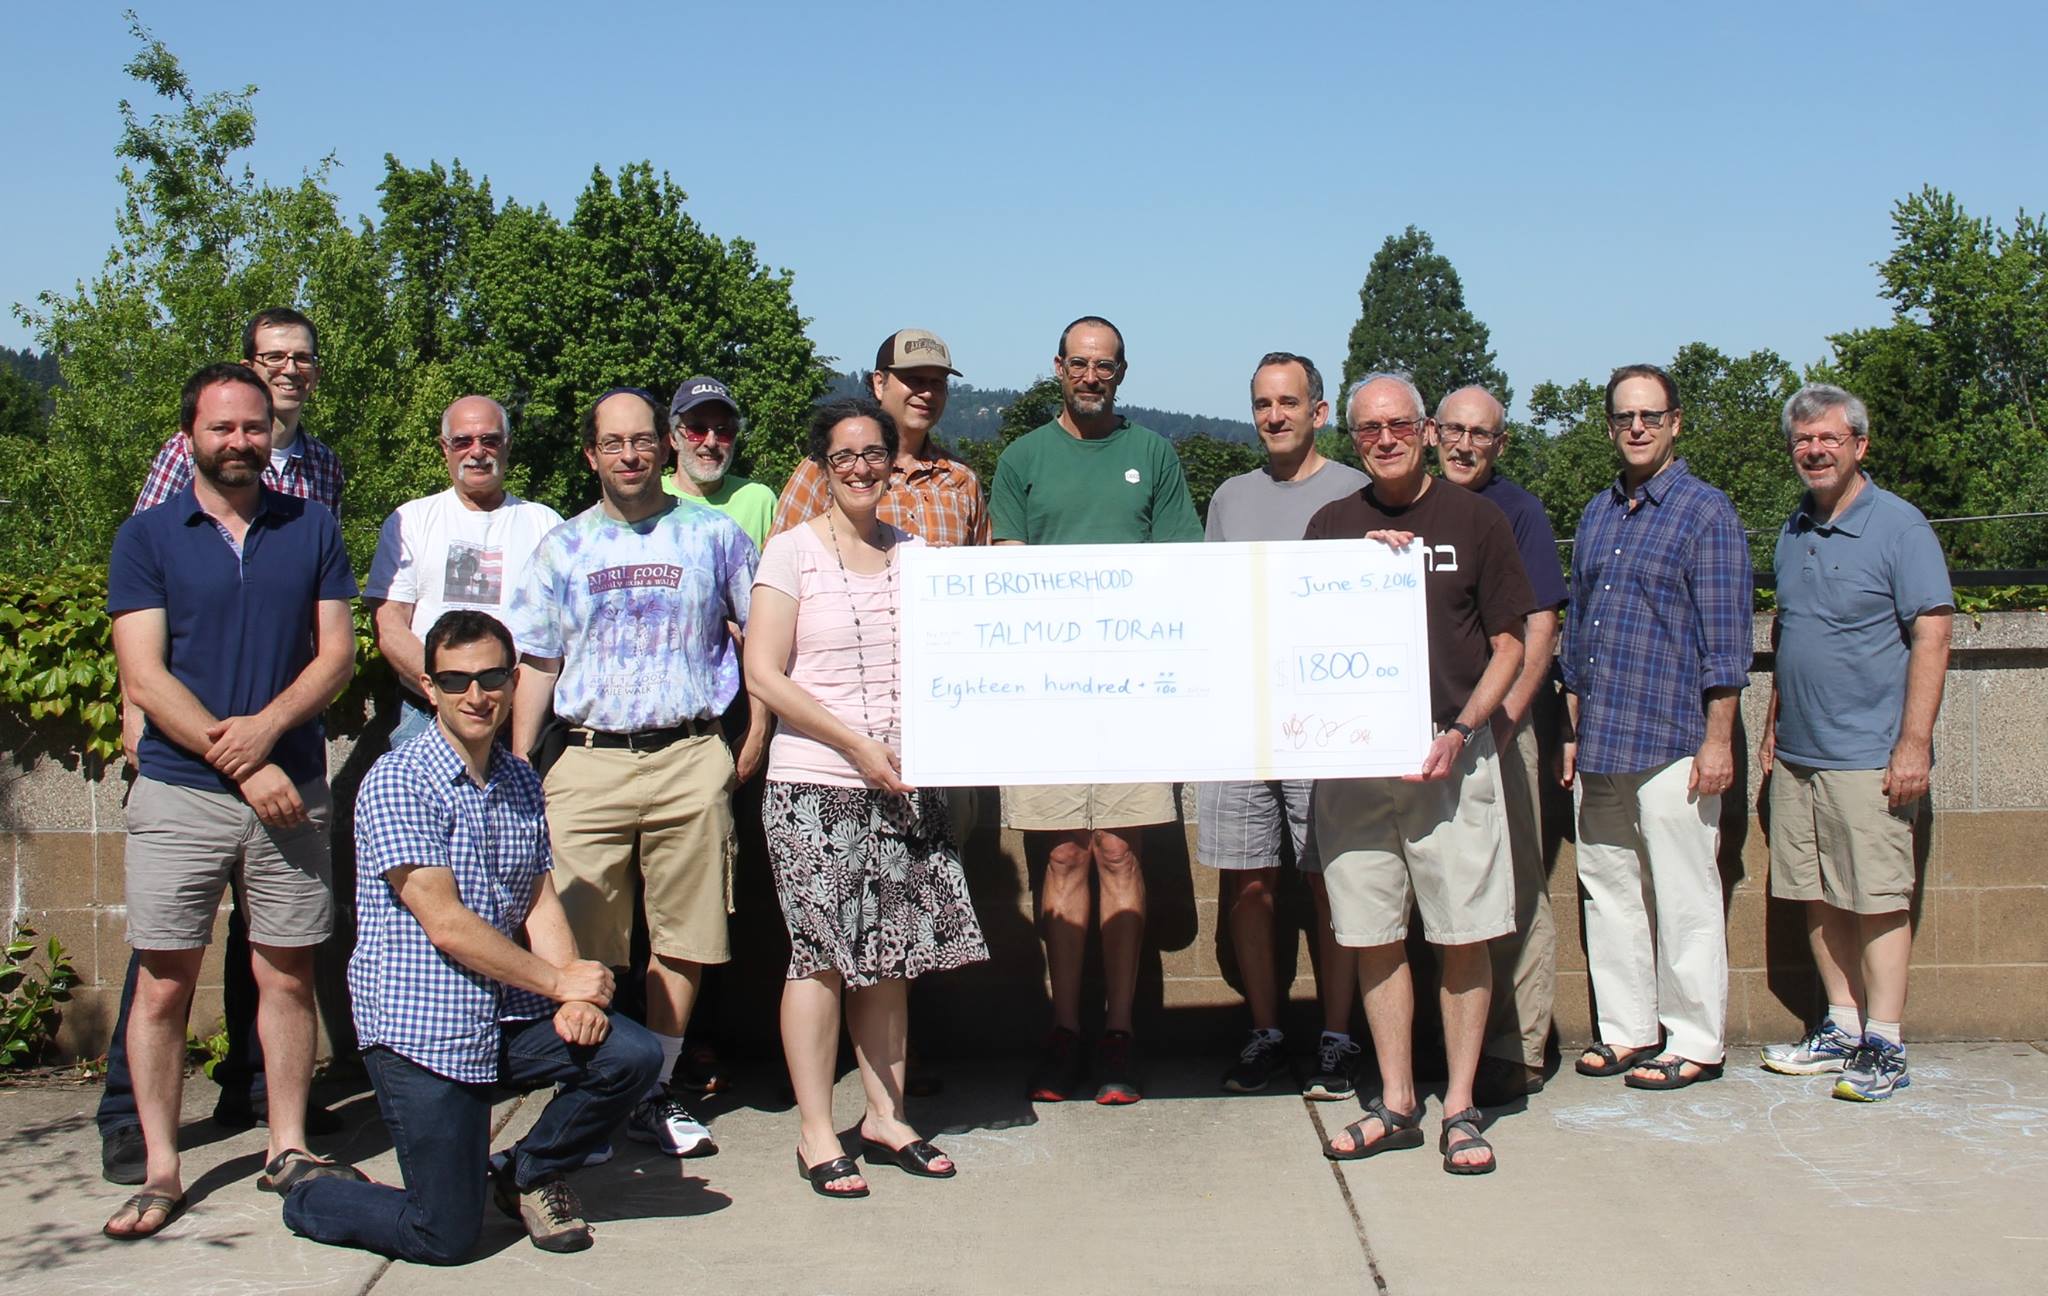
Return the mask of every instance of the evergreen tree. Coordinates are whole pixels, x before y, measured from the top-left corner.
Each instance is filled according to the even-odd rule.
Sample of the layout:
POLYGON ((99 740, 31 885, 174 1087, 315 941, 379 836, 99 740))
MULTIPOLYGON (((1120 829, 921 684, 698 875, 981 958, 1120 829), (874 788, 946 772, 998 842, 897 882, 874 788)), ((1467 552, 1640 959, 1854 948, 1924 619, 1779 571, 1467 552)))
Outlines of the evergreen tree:
POLYGON ((1512 391, 1489 346, 1489 329, 1466 308, 1461 281, 1450 260, 1436 251, 1430 235, 1410 225, 1402 234, 1389 236, 1373 259, 1360 291, 1361 315, 1352 329, 1337 400, 1353 381, 1374 371, 1403 370, 1411 374, 1431 408, 1451 391, 1469 384, 1482 384, 1506 405, 1512 403, 1512 391))

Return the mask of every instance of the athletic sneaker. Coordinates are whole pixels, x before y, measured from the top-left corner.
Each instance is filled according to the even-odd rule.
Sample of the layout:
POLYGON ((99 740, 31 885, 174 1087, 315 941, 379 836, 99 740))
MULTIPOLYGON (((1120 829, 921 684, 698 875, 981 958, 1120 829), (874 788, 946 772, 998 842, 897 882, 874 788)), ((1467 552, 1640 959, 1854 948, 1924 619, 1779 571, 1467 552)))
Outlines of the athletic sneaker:
POLYGON ((1317 1052, 1317 1066, 1304 1087, 1302 1096, 1315 1101, 1332 1101, 1349 1099, 1355 1095, 1354 1073, 1362 1053, 1362 1047, 1350 1039, 1334 1037, 1326 1033, 1320 1039, 1317 1052))
POLYGON ((1853 1101, 1872 1102, 1887 1099, 1896 1091, 1910 1086, 1905 1047, 1866 1032, 1833 1089, 1833 1097, 1853 1101))
POLYGON ((670 1088, 663 1087, 646 1097, 636 1106, 626 1122, 626 1133, 636 1141, 653 1145, 668 1155, 681 1158, 714 1156, 718 1149, 708 1128, 691 1113, 670 1088))
POLYGON ((1239 1093, 1255 1093, 1265 1089, 1275 1073, 1287 1067, 1280 1035, 1253 1030, 1235 1061, 1226 1072, 1221 1081, 1221 1086, 1225 1091, 1239 1093))
MULTIPOLYGON (((580 1167, 589 1167, 603 1164, 613 1159, 615 1152, 613 1146, 607 1142, 586 1155, 579 1164, 580 1167)), ((511 1149, 506 1149, 492 1154, 489 1159, 490 1172, 495 1175, 509 1172, 511 1149)))
POLYGON ((1029 1081, 1028 1094, 1032 1102, 1059 1102, 1068 1100, 1079 1092, 1083 1079, 1083 1066, 1078 1033, 1056 1026, 1048 1035, 1042 1056, 1029 1081))
POLYGON ((573 1252, 590 1248, 593 1240, 591 1228, 583 1218, 580 1200, 564 1179, 557 1173, 521 1191, 509 1170, 493 1175, 493 1197, 501 1211, 522 1223, 533 1245, 549 1252, 573 1252))
POLYGON ((1831 1018, 1824 1019, 1797 1043, 1767 1045, 1760 1050, 1761 1065, 1766 1070, 1789 1075, 1807 1075, 1842 1071, 1858 1047, 1858 1040, 1835 1024, 1831 1018))
POLYGON ((1095 1101, 1102 1105, 1129 1105, 1141 1101, 1142 1092, 1138 1077, 1138 1058, 1134 1036, 1129 1031, 1109 1031, 1102 1036, 1095 1049, 1095 1077, 1098 1083, 1095 1101))

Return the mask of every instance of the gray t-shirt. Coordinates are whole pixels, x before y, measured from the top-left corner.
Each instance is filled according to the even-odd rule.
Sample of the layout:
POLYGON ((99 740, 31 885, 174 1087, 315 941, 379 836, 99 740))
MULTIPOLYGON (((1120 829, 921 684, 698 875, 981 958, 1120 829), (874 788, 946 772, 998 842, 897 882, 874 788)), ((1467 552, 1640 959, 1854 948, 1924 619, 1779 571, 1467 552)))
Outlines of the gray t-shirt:
POLYGON ((1231 478, 1220 484, 1209 503, 1204 538, 1210 541, 1269 541, 1302 539, 1308 521, 1323 506, 1364 489, 1370 480, 1362 471, 1328 459, 1310 478, 1288 482, 1275 481, 1264 467, 1231 478))
POLYGON ((1954 599, 1942 550, 1924 516, 1908 502, 1875 486, 1865 473, 1863 489, 1842 517, 1824 523, 1810 514, 1811 496, 1804 499, 1779 535, 1775 555, 1778 610, 1776 751, 1781 758, 1815 768, 1878 769, 1886 766, 1901 728, 1912 622, 1922 614, 1953 605, 1954 599))

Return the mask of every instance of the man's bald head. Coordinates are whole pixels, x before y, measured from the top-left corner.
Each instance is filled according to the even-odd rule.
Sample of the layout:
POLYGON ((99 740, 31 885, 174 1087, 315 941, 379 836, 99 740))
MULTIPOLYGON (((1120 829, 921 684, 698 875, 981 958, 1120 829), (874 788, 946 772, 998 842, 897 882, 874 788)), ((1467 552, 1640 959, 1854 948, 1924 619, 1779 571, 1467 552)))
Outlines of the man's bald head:
POLYGON ((1483 386, 1469 385, 1451 392, 1440 402, 1436 416, 1438 456, 1445 479, 1467 489, 1477 490, 1487 485, 1506 438, 1506 409, 1499 399, 1483 386))
POLYGON ((503 500, 505 471, 509 455, 509 419, 503 405, 488 396, 466 395, 451 403, 441 418, 441 446, 453 488, 475 507, 493 509, 503 500))

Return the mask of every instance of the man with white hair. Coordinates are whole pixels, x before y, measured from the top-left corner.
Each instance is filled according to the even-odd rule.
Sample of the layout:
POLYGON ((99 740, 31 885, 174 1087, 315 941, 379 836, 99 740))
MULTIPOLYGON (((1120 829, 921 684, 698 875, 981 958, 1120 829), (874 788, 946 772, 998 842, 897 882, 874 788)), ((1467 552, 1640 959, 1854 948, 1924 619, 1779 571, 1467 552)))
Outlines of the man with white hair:
POLYGON ((542 538, 563 520, 553 508, 509 494, 504 485, 511 435, 506 409, 491 397, 467 394, 452 403, 442 415, 439 442, 451 483, 447 490, 402 504, 383 524, 363 597, 372 605, 378 647, 400 682, 401 714, 390 740, 394 747, 431 729, 435 712, 417 684, 425 672, 423 635, 448 609, 473 608, 503 619, 510 595, 522 582, 526 564, 542 538))
POLYGON ((1842 1071, 1833 1096, 1854 1101, 1881 1101, 1910 1083, 1901 1031, 1912 942, 1910 907, 1916 881, 1912 833, 1929 786, 1933 735, 1950 647, 1954 599, 1940 545, 1919 510, 1875 484, 1861 466, 1868 447, 1868 416, 1862 401, 1839 387, 1810 383, 1787 401, 1780 421, 1806 494, 1778 537, 1774 561, 1778 602, 1774 688, 1758 764, 1769 778, 1771 894, 1804 905, 1809 939, 1828 1005, 1826 1015, 1802 1041, 1763 1048, 1763 1068, 1793 1076, 1842 1071))

